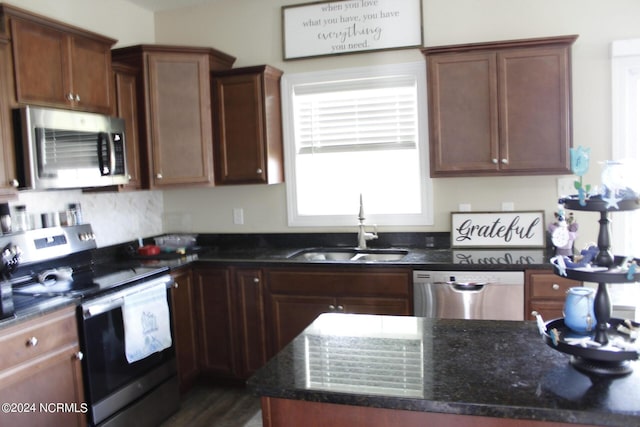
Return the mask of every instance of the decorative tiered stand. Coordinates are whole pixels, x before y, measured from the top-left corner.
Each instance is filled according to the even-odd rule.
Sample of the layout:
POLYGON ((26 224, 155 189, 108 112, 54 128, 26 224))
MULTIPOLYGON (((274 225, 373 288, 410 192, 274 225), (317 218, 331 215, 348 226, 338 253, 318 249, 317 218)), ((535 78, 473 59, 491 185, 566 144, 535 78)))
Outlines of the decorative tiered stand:
MULTIPOLYGON (((573 196, 560 200, 566 209, 572 210, 600 212, 598 239, 597 243, 599 252, 592 262, 592 266, 605 267, 596 270, 566 268, 566 277, 574 280, 598 283, 594 304, 594 312, 597 322, 596 328, 590 338, 599 345, 588 345, 575 339, 580 337, 589 339, 573 332, 564 324, 564 318, 555 319, 546 323, 545 342, 554 349, 571 355, 571 363, 575 368, 588 374, 611 376, 626 375, 633 371, 630 361, 638 359, 639 355, 638 351, 615 347, 610 344, 610 340, 629 340, 629 336, 618 331, 618 326, 626 324, 624 319, 611 318, 611 304, 606 284, 628 283, 640 281, 640 271, 628 277, 627 268, 621 268, 621 264, 625 261, 625 257, 613 256, 610 251, 609 212, 635 210, 640 208, 640 199, 622 200, 617 203, 618 207, 613 207, 603 199, 593 198, 585 200, 586 206, 581 206, 578 197, 573 196)), ((562 275, 561 269, 554 264, 555 274, 562 275)), ((631 321, 631 326, 638 327, 637 323, 631 321)), ((640 263, 636 258, 636 263, 640 263)))

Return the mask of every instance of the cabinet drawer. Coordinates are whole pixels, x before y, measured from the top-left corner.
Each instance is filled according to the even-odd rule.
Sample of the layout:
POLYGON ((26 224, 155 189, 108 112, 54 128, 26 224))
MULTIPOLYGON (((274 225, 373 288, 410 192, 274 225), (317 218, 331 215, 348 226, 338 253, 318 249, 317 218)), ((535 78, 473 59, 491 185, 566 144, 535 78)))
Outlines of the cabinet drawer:
POLYGON ((65 346, 77 343, 77 325, 75 315, 75 307, 70 307, 47 315, 14 325, 0 332, 0 371, 10 368, 65 346))
POLYGON ((411 271, 402 269, 369 269, 365 270, 359 269, 308 269, 269 270, 267 282, 271 293, 304 293, 316 295, 338 296, 404 297, 408 298, 410 295, 411 271))
POLYGON ((530 275, 530 298, 556 298, 564 300, 567 290, 572 287, 577 286, 582 286, 581 282, 563 278, 552 273, 540 273, 530 275))

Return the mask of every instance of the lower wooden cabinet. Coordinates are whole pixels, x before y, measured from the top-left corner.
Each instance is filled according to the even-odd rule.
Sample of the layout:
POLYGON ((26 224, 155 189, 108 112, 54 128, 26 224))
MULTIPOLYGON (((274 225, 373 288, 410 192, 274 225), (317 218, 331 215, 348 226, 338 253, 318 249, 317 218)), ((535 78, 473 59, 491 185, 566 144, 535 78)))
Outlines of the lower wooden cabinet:
POLYGON ((262 275, 261 269, 245 269, 233 267, 215 267, 199 266, 194 271, 194 279, 196 287, 196 311, 200 330, 199 337, 200 344, 199 363, 203 374, 218 378, 245 379, 266 363, 266 336, 264 320, 264 309, 262 275))
POLYGON ((267 289, 268 329, 270 333, 270 355, 274 355, 301 332, 320 314, 330 312, 393 315, 412 315, 412 303, 411 270, 392 268, 360 268, 313 267, 298 268, 268 269, 266 283, 267 289))
POLYGON ((557 275, 552 270, 525 270, 525 319, 536 319, 531 313, 535 310, 542 315, 543 319, 548 320, 563 317, 563 307, 567 292, 569 288, 577 286, 582 286, 582 282, 568 279, 557 275))
POLYGON ((0 333, 0 400, 10 411, 4 411, 0 417, 2 425, 21 426, 85 426, 87 408, 84 397, 81 364, 82 354, 79 347, 75 310, 73 306, 3 329, 0 333), (57 402, 67 405, 65 410, 56 409, 57 402))
POLYGON ((173 312, 174 336, 178 373, 181 393, 184 393, 193 385, 199 374, 198 358, 197 323, 194 307, 195 302, 193 278, 191 268, 185 268, 172 271, 175 284, 171 294, 173 312))

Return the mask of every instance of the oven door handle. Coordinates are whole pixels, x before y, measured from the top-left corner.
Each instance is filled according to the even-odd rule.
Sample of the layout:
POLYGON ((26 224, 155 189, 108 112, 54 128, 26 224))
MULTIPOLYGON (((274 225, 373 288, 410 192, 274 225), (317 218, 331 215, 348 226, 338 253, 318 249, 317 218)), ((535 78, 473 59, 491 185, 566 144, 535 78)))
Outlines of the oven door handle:
POLYGON ((123 307, 124 303, 124 297, 119 297, 121 298, 116 298, 108 302, 104 303, 95 304, 85 308, 83 311, 83 317, 85 320, 90 318, 110 311, 119 308, 123 307))

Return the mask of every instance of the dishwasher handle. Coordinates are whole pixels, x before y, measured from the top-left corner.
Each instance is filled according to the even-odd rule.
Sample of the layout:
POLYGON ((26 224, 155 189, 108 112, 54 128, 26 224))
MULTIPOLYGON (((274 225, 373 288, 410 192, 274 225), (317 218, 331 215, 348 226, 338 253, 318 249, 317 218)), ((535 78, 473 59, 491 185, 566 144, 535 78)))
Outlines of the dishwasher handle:
POLYGON ((488 282, 466 282, 450 281, 442 282, 437 284, 442 284, 450 286, 453 289, 457 291, 467 292, 474 291, 479 292, 477 291, 482 291, 485 286, 488 285, 488 282))

